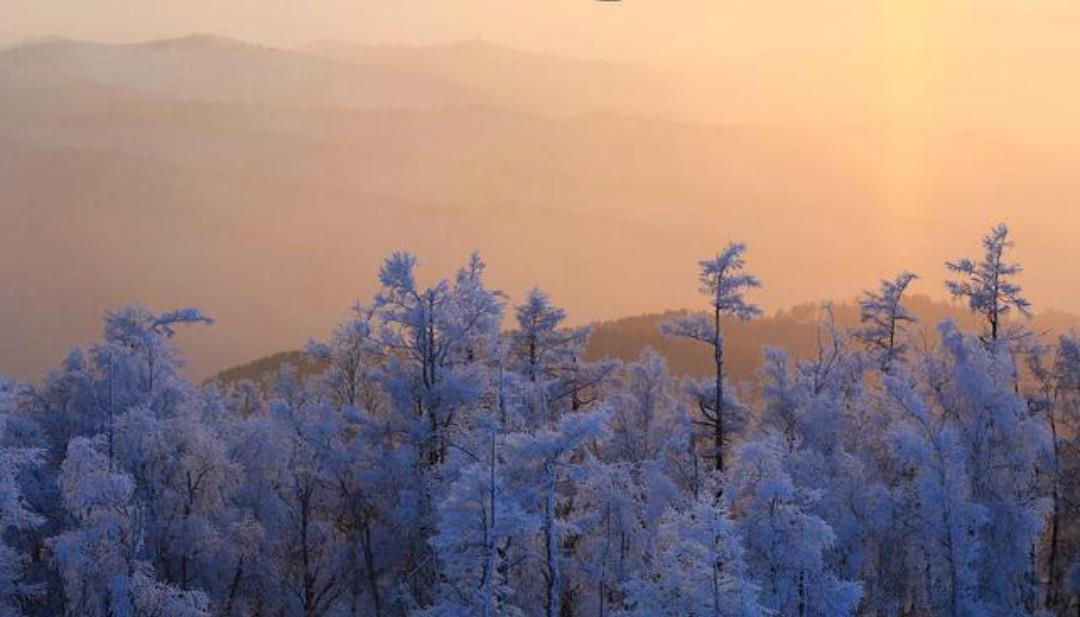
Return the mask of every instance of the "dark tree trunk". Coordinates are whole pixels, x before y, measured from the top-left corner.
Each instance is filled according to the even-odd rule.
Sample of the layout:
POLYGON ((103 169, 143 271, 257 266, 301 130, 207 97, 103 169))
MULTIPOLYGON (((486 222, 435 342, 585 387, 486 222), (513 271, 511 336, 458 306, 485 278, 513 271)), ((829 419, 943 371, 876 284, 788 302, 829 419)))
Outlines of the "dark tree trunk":
POLYGON ((714 308, 714 338, 715 384, 714 406, 715 420, 713 424, 714 431, 715 461, 715 469, 723 474, 724 468, 724 459, 723 448, 725 439, 724 422, 723 379, 723 346, 720 331, 720 308, 714 308))

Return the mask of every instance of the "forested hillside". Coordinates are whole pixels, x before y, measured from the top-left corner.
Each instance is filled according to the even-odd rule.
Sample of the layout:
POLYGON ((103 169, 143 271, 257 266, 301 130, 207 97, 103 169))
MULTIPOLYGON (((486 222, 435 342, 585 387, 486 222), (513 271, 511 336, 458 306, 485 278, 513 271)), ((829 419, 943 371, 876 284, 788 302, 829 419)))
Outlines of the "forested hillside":
MULTIPOLYGON (((1062 331, 1043 337, 1033 330, 1008 229, 993 227, 975 258, 947 262, 947 290, 969 313, 962 321, 918 314, 914 274, 890 276, 860 296, 857 306, 761 317, 751 251, 736 242, 698 264, 702 311, 668 314, 662 332, 702 352, 708 370, 681 377, 659 353, 647 351, 629 359, 602 359, 586 351, 590 327, 569 327, 556 299, 537 289, 515 298, 490 288, 478 255, 445 279, 422 286, 413 254, 393 252, 378 269, 377 290, 326 338, 306 345, 300 368, 271 359, 275 375, 264 383, 236 377, 198 385, 186 377, 172 336, 183 328, 220 328, 202 310, 123 307, 108 313, 99 342, 74 350, 40 382, 0 381, 3 438, 0 442, 0 615, 136 617, 706 616, 752 617, 1075 615, 1080 608, 1080 338, 1062 331), (758 352, 756 391, 747 394, 734 387, 738 361, 758 352), (741 348, 738 337, 771 345, 756 352, 741 348)), ((594 343, 625 357, 618 333, 654 327, 655 318, 594 331, 594 343)))
MULTIPOLYGON (((797 359, 809 359, 815 352, 823 321, 830 320, 841 328, 850 328, 859 324, 860 312, 857 302, 839 303, 804 304, 747 322, 729 318, 722 318, 725 341, 727 373, 730 380, 743 386, 756 387, 764 348, 768 346, 784 347, 797 359)), ((672 375, 700 377, 712 371, 713 360, 707 349, 678 337, 669 336, 662 331, 662 325, 686 311, 670 311, 661 313, 628 317, 591 324, 583 353, 585 359, 593 361, 608 359, 634 361, 649 348, 663 356, 672 375)), ((910 333, 918 339, 937 340, 935 325, 950 318, 965 328, 978 328, 978 320, 962 304, 931 301, 926 295, 912 294, 906 304, 920 323, 910 333)), ((228 384, 242 379, 269 382, 283 363, 295 365, 302 374, 325 369, 324 364, 297 351, 275 353, 222 371, 211 377, 228 384)), ((1067 313, 1052 311, 1038 313, 1023 322, 1025 326, 1048 341, 1079 326, 1080 317, 1067 313)))

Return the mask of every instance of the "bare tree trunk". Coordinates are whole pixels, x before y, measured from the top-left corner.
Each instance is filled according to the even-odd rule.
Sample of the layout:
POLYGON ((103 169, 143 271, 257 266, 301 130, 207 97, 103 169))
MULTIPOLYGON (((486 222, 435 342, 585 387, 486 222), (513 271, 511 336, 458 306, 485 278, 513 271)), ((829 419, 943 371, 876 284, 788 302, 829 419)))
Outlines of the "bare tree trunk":
POLYGON ((714 425, 715 467, 717 471, 724 473, 724 463, 723 448, 725 435, 724 434, 723 367, 723 344, 720 332, 720 308, 714 308, 714 341, 713 339, 715 370, 715 391, 714 406, 715 420, 714 425))
POLYGON ((1059 446, 1054 409, 1056 404, 1051 403, 1049 410, 1049 416, 1052 439, 1053 468, 1052 485, 1052 505, 1049 554, 1048 559, 1048 582, 1045 600, 1045 609, 1052 611, 1058 603, 1058 554, 1060 518, 1059 473, 1059 446))
POLYGON ((722 478, 725 468, 724 454, 725 436, 725 429, 723 351, 723 342, 720 330, 720 311, 717 306, 714 310, 714 336, 715 388, 713 406, 714 406, 713 433, 715 469, 721 477, 717 485, 715 499, 718 504, 723 498, 724 483, 722 478))
POLYGON ((239 557, 236 567, 233 578, 230 584, 224 612, 224 616, 231 616, 233 613, 235 602, 243 576, 244 564, 244 557, 239 557))
POLYGON ((484 574, 484 617, 495 617, 495 584, 497 559, 496 542, 494 534, 496 523, 496 447, 495 434, 493 430, 490 441, 489 490, 489 514, 485 532, 485 548, 487 552, 484 574))
POLYGON ((547 584, 546 595, 547 593, 546 612, 547 617, 560 617, 559 609, 561 590, 561 578, 558 561, 558 543, 555 532, 555 463, 552 461, 545 464, 546 488, 544 515, 544 533, 546 549, 547 584))
POLYGON ((713 564, 713 608, 713 617, 720 617, 720 565, 718 562, 713 564))
POLYGON ((798 584, 798 613, 799 617, 806 617, 807 613, 806 591, 805 578, 805 573, 800 570, 798 584))
POLYGON ((598 583, 598 617, 605 617, 607 588, 607 567, 611 541, 611 527, 610 504, 606 504, 604 516, 605 530, 605 540, 601 558, 601 570, 598 583))
POLYGON ((946 541, 948 553, 949 581, 949 593, 950 617, 959 617, 960 615, 958 582, 959 576, 957 568, 956 547, 953 536, 953 530, 951 518, 951 506, 946 505, 943 514, 943 519, 947 534, 946 541))
POLYGON ((371 527, 369 522, 365 522, 362 532, 362 547, 368 587, 373 600, 373 605, 375 617, 383 617, 382 601, 377 580, 377 574, 375 568, 373 551, 371 537, 371 527))

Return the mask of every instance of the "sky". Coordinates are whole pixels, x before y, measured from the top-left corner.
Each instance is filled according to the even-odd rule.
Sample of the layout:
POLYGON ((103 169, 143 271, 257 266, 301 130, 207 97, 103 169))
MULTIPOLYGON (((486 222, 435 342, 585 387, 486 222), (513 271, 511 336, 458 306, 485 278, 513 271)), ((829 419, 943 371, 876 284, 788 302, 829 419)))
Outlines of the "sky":
MULTIPOLYGON (((1059 282, 1077 253, 1063 241, 1080 222, 1077 152, 1080 148, 1080 3, 1075 0, 637 0, 415 0, 405 1, 325 0, 0 0, 0 46, 53 36, 123 44, 208 32, 272 47, 301 48, 318 41, 348 41, 371 45, 426 45, 478 39, 519 49, 659 68, 677 84, 664 94, 681 113, 679 120, 738 127, 766 145, 746 159, 776 172, 776 191, 761 189, 760 170, 738 168, 729 192, 702 177, 663 167, 664 191, 653 211, 620 212, 629 226, 651 224, 655 238, 668 238, 664 254, 677 254, 686 271, 655 266, 656 297, 633 291, 631 281, 609 303, 598 271, 534 271, 529 254, 493 274, 517 281, 523 271, 557 285, 574 275, 582 280, 562 290, 573 315, 585 320, 690 305, 693 301, 693 258, 740 234, 750 241, 774 284, 761 293, 772 309, 817 299, 815 291, 845 300, 892 268, 914 267, 932 272, 921 292, 939 296, 942 260, 976 253, 978 234, 1003 219, 1014 227, 1028 273, 1024 282, 1037 306, 1080 312, 1080 296, 1059 282), (752 222, 736 230, 716 225, 720 210, 745 193, 803 206, 802 218, 760 225, 748 214, 727 217, 752 222), (839 202, 866 201, 859 238, 835 235, 844 218, 820 220, 830 205, 817 196, 839 202), (827 253, 829 281, 803 281, 796 268, 810 268, 827 253), (803 143, 828 144, 830 153, 802 152, 803 143), (790 169, 774 150, 808 165, 790 169), (875 261, 859 254, 871 251, 888 256, 875 261), (846 177, 806 177, 820 170, 846 177), (810 238, 785 245, 776 238, 810 238), (686 291, 672 297, 669 287, 686 291)), ((351 299, 324 292, 322 313, 300 305, 282 308, 278 318, 296 329, 259 349, 271 352, 319 332, 328 323, 326 307, 347 307, 351 299)), ((466 186, 470 178, 436 176, 431 192, 443 186, 529 201, 527 173, 519 186, 466 186)), ((330 253, 320 241, 330 223, 298 241, 296 221, 282 221, 282 243, 330 253)), ((716 152, 684 126, 669 143, 683 145, 692 165, 716 152)), ((37 282, 26 285, 25 314, 38 315, 41 306, 61 305, 37 282)), ((57 350, 92 335, 102 306, 93 306, 88 321, 56 344, 57 350)), ((127 297, 130 280, 158 284, 149 271, 117 273, 117 296, 127 297)), ((40 258, 41 280, 60 281, 70 262, 40 258)), ((490 149, 526 168, 534 162, 510 140, 490 149)), ((455 251, 437 264, 456 263, 471 247, 446 244, 443 248, 405 246, 422 252, 455 251)), ((337 153, 363 155, 333 144, 312 159, 338 162, 337 153)), ((595 188, 589 203, 634 199, 595 188)), ((592 130, 567 130, 567 143, 592 143, 592 130)), ((99 138, 95 125, 64 135, 67 140, 99 138)), ((637 255, 626 234, 613 233, 612 245, 637 255)), ((55 332, 58 318, 38 321, 42 333, 55 332)), ((643 143, 657 136, 645 125, 634 128, 643 143)), ((161 186, 134 187, 151 198, 165 192, 161 186)), ((78 236, 97 222, 90 217, 70 235, 78 236)), ((353 277, 343 275, 324 288, 340 288, 353 277)), ((119 135, 116 143, 128 147, 142 142, 119 135)), ((170 268, 179 257, 155 255, 170 268)), ((55 183, 48 179, 35 189, 47 193, 55 183)), ((307 272, 295 274, 298 285, 311 280, 307 272)), ((517 246, 495 247, 513 258, 517 246)), ((33 138, 51 139, 49 125, 33 138)), ((20 328, 32 340, 29 318, 20 328)), ((372 271, 378 263, 370 258, 362 267, 372 271)), ((352 202, 335 205, 347 214, 352 202)), ((604 182, 602 166, 592 174, 604 182)), ((232 278, 221 289, 237 287, 232 278)))

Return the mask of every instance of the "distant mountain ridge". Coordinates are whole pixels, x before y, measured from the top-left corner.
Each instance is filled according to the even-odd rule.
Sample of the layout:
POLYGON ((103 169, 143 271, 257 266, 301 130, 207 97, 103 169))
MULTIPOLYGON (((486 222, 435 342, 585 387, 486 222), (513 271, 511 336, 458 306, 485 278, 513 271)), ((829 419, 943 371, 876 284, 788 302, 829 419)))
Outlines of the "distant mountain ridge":
MULTIPOLYGON (((15 327, 0 329, 0 345, 18 352, 0 357, 0 373, 30 378, 56 363, 73 344, 95 338, 103 311, 137 300, 152 306, 197 304, 215 316, 218 326, 190 334, 189 356, 195 375, 294 345, 332 320, 358 295, 366 294, 380 259, 393 250, 411 249, 434 271, 452 271, 471 250, 478 249, 491 261, 500 286, 539 283, 557 298, 575 298, 567 307, 576 315, 620 295, 647 307, 682 302, 680 297, 660 298, 667 260, 689 264, 715 241, 676 231, 686 221, 702 216, 751 232, 753 211, 715 206, 755 198, 781 210, 797 209, 787 194, 769 198, 771 176, 807 169, 803 193, 827 204, 854 192, 815 179, 838 177, 844 155, 814 139, 755 127, 703 127, 625 116, 616 109, 590 115, 535 115, 457 83, 456 70, 424 77, 413 62, 359 65, 210 36, 194 36, 155 42, 117 45, 49 40, 0 52, 0 213, 8 223, 0 227, 0 284, 16 302, 0 303, 0 318, 15 327), (659 239, 669 242, 678 235, 680 248, 637 268, 637 279, 597 285, 597 269, 625 266, 621 256, 659 239), (655 203, 685 203, 683 212, 655 217, 655 203), (583 275, 579 278, 549 276, 572 265, 583 275), (702 171, 716 183, 704 188, 693 179, 702 171), (643 298, 651 279, 655 298, 643 298), (533 256, 551 256, 544 268, 533 256)), ((467 45, 456 50, 473 59, 484 52, 541 63, 546 57, 467 45)), ((801 230, 772 229, 778 238, 801 230)), ((584 61, 590 72, 608 66, 584 61)))
MULTIPOLYGON (((844 331, 858 325, 858 305, 850 303, 804 304, 747 322, 725 320, 723 327, 729 376, 733 383, 750 384, 756 381, 756 372, 760 366, 762 349, 770 346, 786 349, 793 358, 809 358, 815 353, 819 326, 826 317, 826 305, 837 326, 844 331)), ((687 376, 707 376, 712 370, 712 359, 707 347, 694 342, 661 334, 661 324, 687 311, 668 311, 599 322, 595 324, 586 349, 586 359, 616 358, 627 362, 635 360, 649 347, 664 356, 672 373, 687 376)), ((952 319, 966 329, 975 330, 983 326, 965 307, 943 302, 935 302, 925 296, 914 295, 904 303, 919 317, 919 323, 909 327, 909 333, 917 339, 925 336, 927 341, 934 341, 936 326, 945 319, 952 319)), ((261 381, 287 363, 295 366, 301 374, 314 374, 324 369, 323 365, 295 350, 271 355, 221 371, 211 378, 227 383, 245 379, 261 381)), ((1057 311, 1035 316, 1027 325, 1046 339, 1052 339, 1080 326, 1080 316, 1057 311)))
POLYGON ((322 42, 292 50, 260 45, 211 34, 195 35, 136 43, 107 44, 60 38, 40 39, 0 50, 0 73, 32 80, 67 78, 98 86, 130 91, 172 100, 239 103, 304 108, 351 109, 391 108, 424 109, 479 105, 505 106, 537 113, 590 113, 635 105, 634 100, 651 101, 638 107, 642 114, 660 116, 670 110, 654 101, 664 79, 658 74, 635 67, 522 51, 478 41, 416 47, 359 45, 340 42, 322 42))
POLYGON ((679 117, 674 100, 664 98, 674 85, 667 74, 644 67, 520 50, 481 40, 469 40, 449 43, 417 46, 368 45, 339 41, 320 41, 299 49, 314 56, 409 76, 420 81, 437 79, 466 91, 476 93, 492 104, 537 113, 591 113, 616 111, 649 117, 679 117))
POLYGON ((45 80, 70 79, 84 84, 130 92, 172 101, 226 102, 302 108, 429 108, 480 101, 480 97, 450 85, 428 80, 420 81, 353 64, 338 62, 298 52, 253 44, 214 35, 194 35, 185 37, 140 43, 107 44, 68 40, 50 40, 0 51, 0 74, 8 78, 19 77, 31 84, 45 80))
MULTIPOLYGON (((752 270, 766 282, 761 302, 780 307, 808 297, 846 297, 901 267, 919 272, 928 290, 941 289, 942 261, 970 254, 986 227, 1004 218, 1016 232, 1019 259, 1033 272, 1047 272, 1076 260, 1070 234, 1080 223, 1080 211, 1057 197, 1078 194, 1075 158, 1061 158, 970 133, 923 135, 928 145, 918 164, 935 172, 909 201, 890 201, 879 170, 866 162, 887 147, 863 131, 812 130, 765 123, 692 124, 671 118, 657 101, 676 93, 653 70, 507 49, 479 41, 415 48, 339 44, 303 50, 277 49, 209 34, 118 46, 50 38, 0 51, 0 286, 11 300, 0 304, 0 374, 36 379, 77 343, 95 340, 104 311, 135 301, 160 309, 194 304, 216 317, 217 326, 181 335, 195 376, 291 347, 334 322, 353 301, 372 292, 381 258, 398 249, 417 253, 425 277, 452 273, 474 249, 488 260, 491 285, 518 297, 532 284, 543 287, 580 322, 695 304, 695 263, 732 239, 749 242, 752 270)), ((727 95, 754 84, 736 80, 709 95, 690 84, 681 94, 725 118, 727 95)), ((1076 308, 1066 285, 1031 287, 1036 304, 1076 308)))

